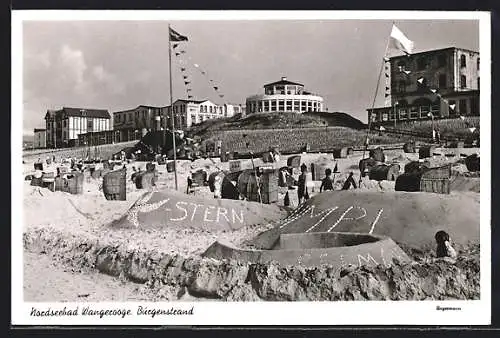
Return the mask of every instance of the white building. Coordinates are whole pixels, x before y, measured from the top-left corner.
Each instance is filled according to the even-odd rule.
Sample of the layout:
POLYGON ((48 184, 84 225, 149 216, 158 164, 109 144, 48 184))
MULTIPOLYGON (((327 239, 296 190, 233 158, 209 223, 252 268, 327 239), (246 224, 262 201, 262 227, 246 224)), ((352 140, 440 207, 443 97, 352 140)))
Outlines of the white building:
MULTIPOLYGON (((194 100, 178 99, 172 104, 175 121, 175 129, 185 129, 190 127, 194 124, 198 124, 207 120, 221 118, 230 117, 236 114, 243 112, 243 107, 239 105, 228 104, 218 105, 208 100, 194 100)), ((171 125, 171 115, 170 106, 168 106, 163 108, 162 114, 166 116, 168 129, 171 125)))
POLYGON ((323 111, 323 97, 311 93, 304 90, 304 85, 299 83, 288 81, 286 77, 281 77, 283 78, 279 81, 264 85, 264 94, 260 94, 251 96, 246 99, 246 113, 248 114, 262 112, 293 112, 302 113, 310 111, 323 111))

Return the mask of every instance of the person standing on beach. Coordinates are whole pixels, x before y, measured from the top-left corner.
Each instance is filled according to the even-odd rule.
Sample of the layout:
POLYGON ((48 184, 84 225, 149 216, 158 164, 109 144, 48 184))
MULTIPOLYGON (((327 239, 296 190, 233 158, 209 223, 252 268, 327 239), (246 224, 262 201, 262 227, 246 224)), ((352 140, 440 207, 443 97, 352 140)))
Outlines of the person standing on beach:
POLYGON ((306 177, 307 171, 307 167, 304 163, 301 166, 301 173, 298 179, 298 201, 299 205, 304 201, 310 198, 309 197, 309 196, 307 188, 307 175, 306 177))
POLYGON ((333 190, 333 180, 331 177, 332 172, 331 169, 327 168, 325 171, 325 177, 322 181, 320 188, 320 193, 324 190, 333 190))

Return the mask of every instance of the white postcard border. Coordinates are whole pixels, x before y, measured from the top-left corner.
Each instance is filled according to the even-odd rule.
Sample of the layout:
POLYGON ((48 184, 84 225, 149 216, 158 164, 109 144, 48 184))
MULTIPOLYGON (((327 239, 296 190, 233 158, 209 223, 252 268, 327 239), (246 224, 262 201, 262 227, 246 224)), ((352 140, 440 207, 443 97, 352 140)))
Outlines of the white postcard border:
POLYGON ((12 239, 12 289, 11 298, 12 324, 17 325, 228 325, 391 325, 397 324, 420 325, 484 325, 491 324, 491 176, 491 31, 490 12, 362 11, 155 11, 77 11, 32 10, 14 11, 12 13, 12 87, 11 133, 12 179, 12 239), (22 22, 28 20, 247 20, 253 20, 452 20, 480 20, 481 85, 480 102, 482 109, 480 125, 482 162, 480 204, 481 217, 480 238, 481 248, 480 259, 481 299, 473 301, 437 301, 295 302, 204 302, 140 303, 129 302, 119 303, 29 303, 23 301, 23 247, 22 243, 23 215, 23 183, 21 158, 23 113, 22 22), (138 305, 154 308, 162 307, 167 309, 173 306, 184 308, 194 307, 194 314, 190 316, 159 316, 152 318, 145 316, 133 316, 126 319, 108 316, 101 319, 82 316, 74 317, 30 317, 31 307, 57 309, 89 306, 95 309, 115 309, 128 308, 135 312, 138 305), (460 311, 437 311, 436 306, 461 308, 460 311))

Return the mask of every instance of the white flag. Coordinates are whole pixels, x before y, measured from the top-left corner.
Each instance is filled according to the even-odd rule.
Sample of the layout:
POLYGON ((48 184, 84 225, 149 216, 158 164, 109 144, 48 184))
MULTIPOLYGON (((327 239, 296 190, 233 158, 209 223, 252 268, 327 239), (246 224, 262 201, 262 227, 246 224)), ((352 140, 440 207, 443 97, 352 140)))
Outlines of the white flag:
POLYGON ((469 131, 472 133, 477 129, 473 127, 468 129, 470 130, 469 131))
POLYGON ((408 75, 409 74, 412 72, 408 70, 404 70, 404 73, 408 75))
POLYGON ((417 80, 417 82, 420 82, 418 83, 423 84, 424 80, 424 78, 423 77, 419 77, 417 80))
POLYGON ((431 89, 430 88, 431 92, 436 93, 437 90, 435 89, 431 89))
POLYGON ((414 46, 414 42, 408 39, 401 30, 400 30, 394 25, 393 24, 392 29, 390 36, 392 46, 397 49, 409 54, 411 54, 413 50, 414 46))
POLYGON ((382 131, 384 131, 386 129, 382 126, 380 126, 379 130, 382 131))
MULTIPOLYGON (((454 110, 456 105, 454 104, 450 104, 449 107, 453 110, 454 110)), ((461 116, 462 120, 463 120, 463 119, 461 116)))

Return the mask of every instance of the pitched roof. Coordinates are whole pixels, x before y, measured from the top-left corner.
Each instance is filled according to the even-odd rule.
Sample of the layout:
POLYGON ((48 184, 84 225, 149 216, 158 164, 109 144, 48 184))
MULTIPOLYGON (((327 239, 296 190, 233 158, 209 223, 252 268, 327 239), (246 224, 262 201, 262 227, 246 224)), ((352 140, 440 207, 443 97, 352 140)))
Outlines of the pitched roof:
POLYGON ((272 82, 274 83, 265 84, 264 87, 275 85, 296 85, 303 86, 303 84, 295 82, 290 81, 285 79, 281 79, 280 81, 272 82))
POLYGON ((67 116, 83 116, 97 118, 103 118, 110 119, 111 117, 108 111, 109 110, 101 109, 87 109, 81 108, 63 107, 62 110, 67 116))

